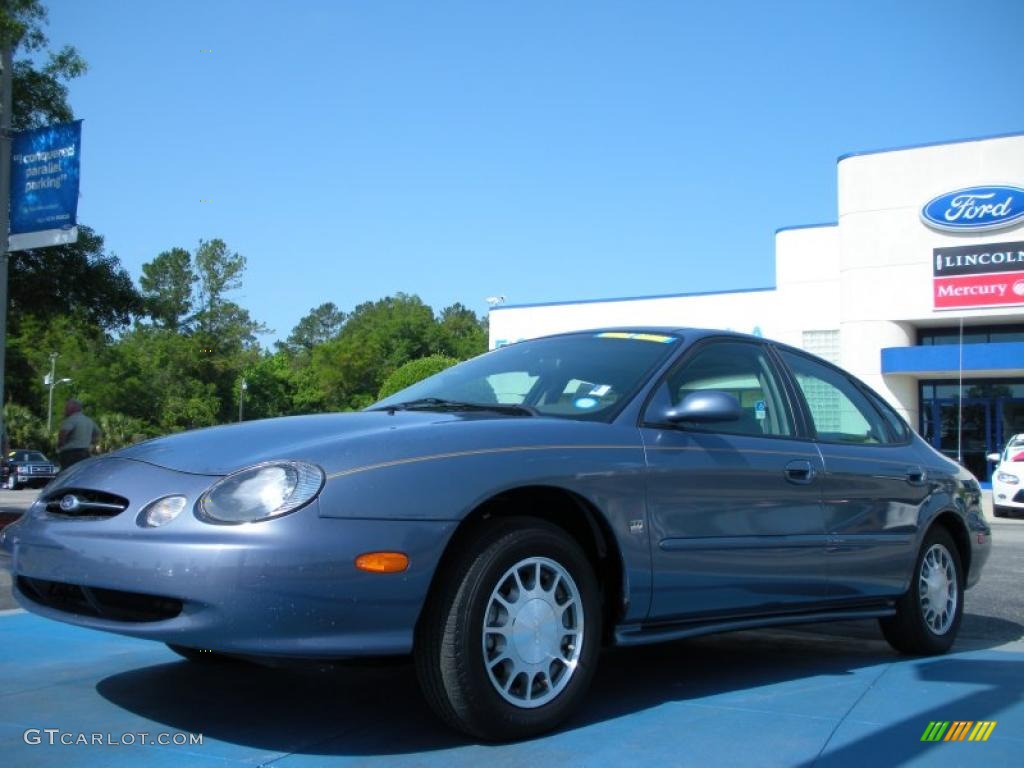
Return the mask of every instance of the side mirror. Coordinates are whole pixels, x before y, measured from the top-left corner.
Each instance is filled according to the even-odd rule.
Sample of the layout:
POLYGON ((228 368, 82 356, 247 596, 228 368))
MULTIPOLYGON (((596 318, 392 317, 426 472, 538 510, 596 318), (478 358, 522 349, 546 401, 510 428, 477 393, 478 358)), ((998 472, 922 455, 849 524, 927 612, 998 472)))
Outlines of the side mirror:
POLYGON ((686 422, 707 423, 734 421, 740 419, 744 413, 738 401, 734 396, 724 392, 712 390, 693 392, 686 396, 679 405, 667 408, 662 415, 663 420, 672 423, 686 422))
POLYGON ((1001 453, 990 453, 986 455, 986 459, 990 462, 999 463, 1001 459, 1001 453))

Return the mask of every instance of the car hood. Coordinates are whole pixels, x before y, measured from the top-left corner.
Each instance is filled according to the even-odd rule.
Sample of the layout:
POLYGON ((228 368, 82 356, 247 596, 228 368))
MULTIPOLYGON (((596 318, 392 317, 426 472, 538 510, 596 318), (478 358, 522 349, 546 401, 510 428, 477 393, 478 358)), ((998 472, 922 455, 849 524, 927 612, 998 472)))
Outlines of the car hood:
POLYGON ((180 472, 199 475, 220 476, 263 462, 277 460, 300 460, 318 465, 329 475, 357 468, 460 451, 528 446, 579 444, 591 445, 623 438, 614 436, 606 423, 503 414, 489 411, 443 412, 414 410, 410 411, 370 411, 277 418, 179 433, 126 448, 107 456, 142 462, 180 472))
POLYGON ((152 440, 123 449, 109 456, 118 458, 136 460, 186 473, 219 476, 265 461, 285 459, 309 461, 320 465, 329 472, 336 471, 370 461, 386 447, 400 441, 399 434, 429 426, 463 421, 464 417, 457 414, 430 412, 400 412, 395 414, 373 411, 276 418, 190 431, 152 440))

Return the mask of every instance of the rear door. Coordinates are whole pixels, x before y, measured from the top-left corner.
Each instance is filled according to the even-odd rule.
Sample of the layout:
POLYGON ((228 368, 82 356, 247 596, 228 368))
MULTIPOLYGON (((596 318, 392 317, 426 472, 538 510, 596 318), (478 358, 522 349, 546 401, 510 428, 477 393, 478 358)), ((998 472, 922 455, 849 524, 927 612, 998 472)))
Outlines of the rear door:
POLYGON ((822 482, 825 524, 828 537, 829 598, 836 600, 878 597, 903 592, 916 554, 915 545, 920 511, 930 492, 930 482, 911 443, 909 429, 881 399, 848 374, 819 360, 788 350, 778 352, 792 374, 814 427, 825 467, 822 482))
POLYGON ((826 596, 825 533, 820 494, 821 457, 813 443, 798 436, 793 410, 770 354, 762 344, 729 338, 704 341, 687 353, 654 393, 641 428, 648 464, 648 504, 654 572, 651 620, 765 613, 822 601, 826 596), (744 411, 741 420, 712 424, 659 424, 659 415, 668 405, 678 405, 687 394, 703 390, 724 391, 736 397, 744 411))

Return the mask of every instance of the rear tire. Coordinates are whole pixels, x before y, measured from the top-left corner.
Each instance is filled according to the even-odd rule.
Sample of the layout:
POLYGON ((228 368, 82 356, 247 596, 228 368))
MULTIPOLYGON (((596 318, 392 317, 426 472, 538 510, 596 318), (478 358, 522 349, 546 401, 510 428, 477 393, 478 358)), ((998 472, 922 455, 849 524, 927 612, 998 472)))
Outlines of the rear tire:
POLYGON ((563 530, 544 521, 528 518, 509 518, 496 521, 462 546, 458 555, 439 579, 417 626, 414 653, 418 677, 427 702, 447 724, 473 737, 493 741, 521 739, 552 730, 574 711, 585 696, 596 667, 601 637, 601 602, 595 573, 581 546, 563 530))
POLYGON ((936 525, 927 533, 916 561, 910 587, 898 601, 896 616, 880 619, 881 631, 894 650, 913 655, 932 655, 946 653, 953 645, 962 619, 963 609, 964 577, 959 554, 951 536, 945 528, 936 525))

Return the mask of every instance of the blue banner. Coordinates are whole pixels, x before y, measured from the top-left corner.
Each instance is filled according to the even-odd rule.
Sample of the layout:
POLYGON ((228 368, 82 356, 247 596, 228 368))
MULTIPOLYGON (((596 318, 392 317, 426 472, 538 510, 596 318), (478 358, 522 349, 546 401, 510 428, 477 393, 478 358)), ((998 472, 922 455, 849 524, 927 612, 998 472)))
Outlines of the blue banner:
POLYGON ((31 237, 19 239, 31 243, 20 247, 34 247, 68 241, 67 235, 76 226, 80 168, 81 120, 75 122, 14 133, 12 140, 10 232, 12 236, 12 250, 16 250, 16 236, 34 233, 31 237))

